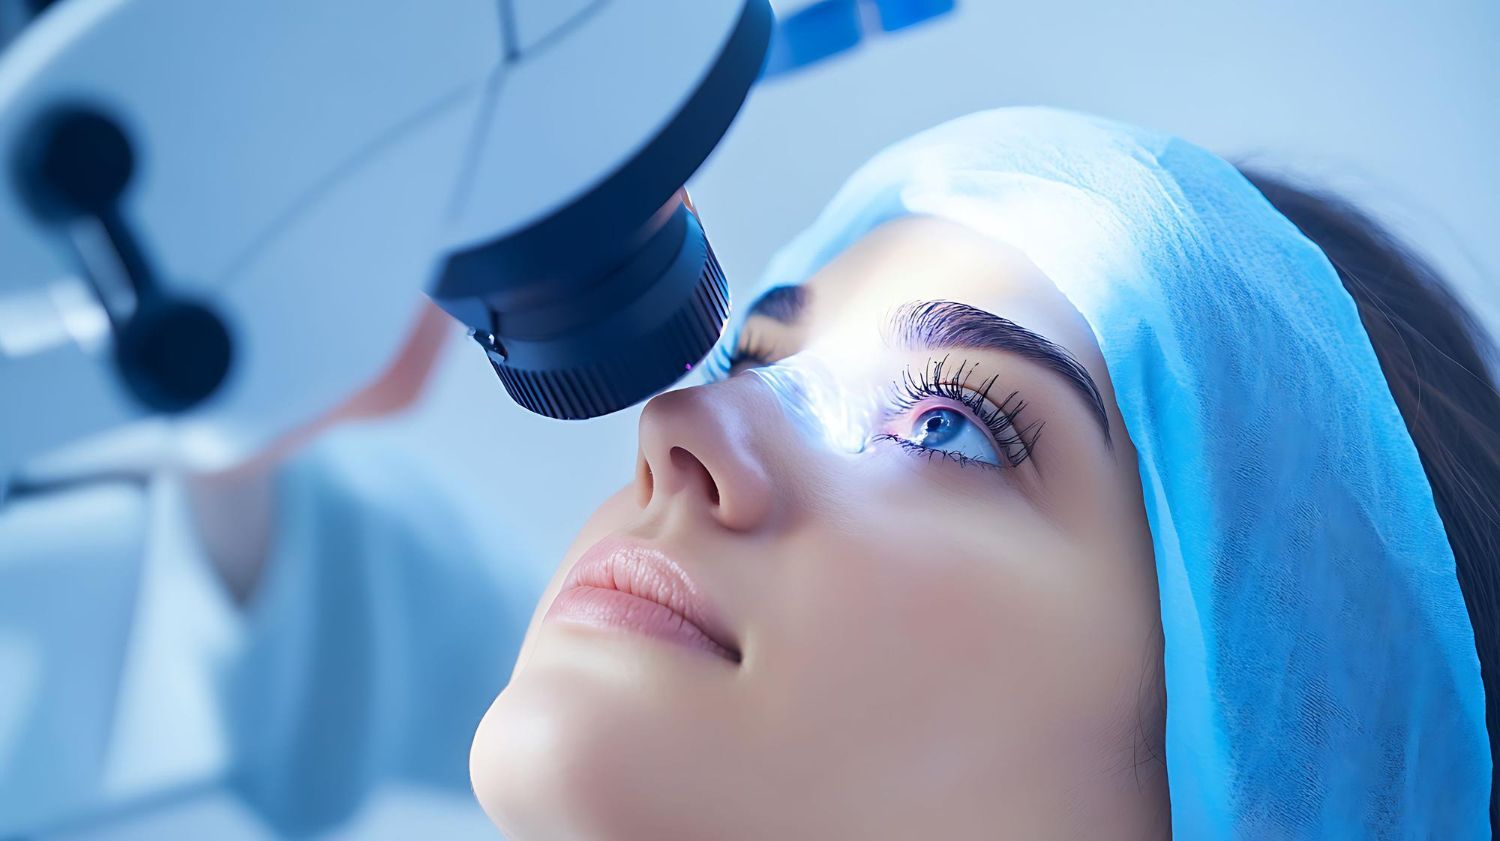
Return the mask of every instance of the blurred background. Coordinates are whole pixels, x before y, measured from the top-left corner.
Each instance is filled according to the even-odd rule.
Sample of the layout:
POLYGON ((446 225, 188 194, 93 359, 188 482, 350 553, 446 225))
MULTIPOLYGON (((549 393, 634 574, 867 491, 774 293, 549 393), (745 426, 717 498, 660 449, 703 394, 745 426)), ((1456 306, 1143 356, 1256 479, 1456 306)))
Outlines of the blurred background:
MULTIPOLYGON (((1357 201, 1435 264, 1492 330, 1500 331, 1500 64, 1500 2, 1461 0, 1425 4, 1324 0, 1317 2, 1007 2, 1003 0, 959 0, 956 12, 893 37, 875 39, 791 77, 758 85, 730 132, 689 186, 740 306, 747 303, 773 251, 808 224, 852 170, 886 145, 945 120, 977 110, 1009 105, 1043 104, 1087 111, 1177 134, 1234 161, 1292 173, 1357 201)), ((587 422, 550 422, 519 410, 494 383, 494 375, 479 349, 456 335, 434 384, 416 412, 387 425, 384 433, 451 469, 455 483, 468 482, 531 555, 521 562, 555 566, 578 527, 601 499, 628 480, 634 462, 636 411, 587 422)))
MULTIPOLYGON (((771 254, 810 222, 850 173, 885 146, 952 117, 997 106, 1041 104, 1087 111, 1179 135, 1226 157, 1341 194, 1363 207, 1434 264, 1493 333, 1500 332, 1500 116, 1500 0, 1452 0, 1425 4, 1347 0, 1241 2, 1144 0, 1133 2, 958 0, 957 11, 894 36, 877 38, 793 76, 759 84, 724 141, 688 186, 740 306, 749 303, 771 254)), ((484 355, 454 324, 438 373, 414 410, 393 420, 366 423, 360 433, 415 454, 446 474, 452 499, 493 524, 495 562, 514 565, 527 581, 555 568, 580 525, 602 499, 631 479, 639 409, 585 422, 554 422, 523 411, 507 397, 484 355)), ((402 803, 377 802, 331 836, 339 839, 488 837, 490 828, 469 802, 414 794, 402 803)), ((112 835, 79 838, 239 837, 216 830, 223 802, 212 802, 166 829, 149 817, 112 835), (201 819, 202 832, 183 833, 201 819)), ((787 0, 782 11, 805 7, 808 0, 787 0)))

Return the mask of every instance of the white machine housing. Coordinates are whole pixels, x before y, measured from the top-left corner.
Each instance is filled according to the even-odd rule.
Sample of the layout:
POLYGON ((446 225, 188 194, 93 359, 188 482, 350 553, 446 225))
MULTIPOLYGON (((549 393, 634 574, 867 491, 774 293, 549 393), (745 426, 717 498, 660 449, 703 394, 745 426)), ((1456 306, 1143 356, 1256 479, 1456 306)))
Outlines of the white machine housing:
MULTIPOLYGON (((652 139, 696 90, 743 15, 747 0, 444 0, 432 4, 341 0, 65 0, 47 11, 0 54, 0 345, 0 480, 56 481, 119 470, 229 467, 338 403, 388 365, 409 329, 423 290, 444 254, 524 228, 583 195, 652 139), (99 232, 38 220, 14 185, 14 161, 27 133, 50 109, 78 103, 114 116, 132 142, 137 168, 120 207, 168 290, 213 306, 227 322, 235 352, 227 381, 207 402, 179 415, 156 415, 135 401, 117 377, 102 294, 79 264, 80 247, 99 232)), ((108 276, 110 267, 90 266, 92 276, 108 276)))

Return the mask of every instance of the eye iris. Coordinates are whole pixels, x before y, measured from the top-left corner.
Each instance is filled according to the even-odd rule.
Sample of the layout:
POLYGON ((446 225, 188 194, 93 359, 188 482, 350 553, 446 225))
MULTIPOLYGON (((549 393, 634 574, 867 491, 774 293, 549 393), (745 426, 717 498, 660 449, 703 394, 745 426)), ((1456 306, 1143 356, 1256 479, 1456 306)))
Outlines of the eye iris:
POLYGON ((927 411, 917 418, 914 433, 914 441, 923 446, 937 448, 952 441, 958 434, 966 422, 960 414, 951 409, 939 408, 927 411))

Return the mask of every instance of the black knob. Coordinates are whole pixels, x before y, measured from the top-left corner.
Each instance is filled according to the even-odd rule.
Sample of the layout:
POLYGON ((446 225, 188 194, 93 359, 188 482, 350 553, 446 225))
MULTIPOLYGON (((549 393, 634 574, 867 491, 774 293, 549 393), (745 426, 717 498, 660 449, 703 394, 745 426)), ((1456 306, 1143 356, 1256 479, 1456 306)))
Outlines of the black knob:
POLYGON ((143 305, 118 333, 116 345, 116 362, 123 380, 134 395, 149 409, 166 413, 177 413, 193 407, 215 392, 226 378, 231 363, 232 345, 230 334, 221 318, 204 305, 180 299, 172 299, 143 305))
POLYGON ((23 192, 33 210, 39 217, 52 222, 65 222, 81 216, 106 217, 113 212, 133 174, 135 161, 130 142, 119 124, 100 111, 84 106, 68 106, 49 113, 34 125, 21 146, 17 169, 23 192))

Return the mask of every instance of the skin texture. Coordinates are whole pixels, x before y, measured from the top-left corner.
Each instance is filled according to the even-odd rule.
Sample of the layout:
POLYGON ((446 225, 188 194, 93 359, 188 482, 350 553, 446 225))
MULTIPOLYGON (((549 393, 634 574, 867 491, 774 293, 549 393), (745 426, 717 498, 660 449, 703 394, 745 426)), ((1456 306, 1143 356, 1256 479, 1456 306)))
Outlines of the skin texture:
MULTIPOLYGON (((470 764, 475 791, 493 820, 512 839, 807 838, 1160 838, 1168 836, 1165 771, 1159 759, 1163 715, 1158 604, 1153 559, 1132 448, 1119 416, 1102 359, 1088 326, 1049 280, 1018 253, 951 223, 914 217, 877 228, 808 282, 808 305, 794 326, 754 316, 746 327, 769 362, 830 347, 843 356, 834 370, 891 381, 944 355, 977 366, 971 384, 996 375, 993 403, 1015 390, 1027 401, 1022 421, 1045 421, 1044 432, 1020 466, 994 470, 911 453, 887 440, 842 452, 788 418, 758 374, 744 374, 655 397, 641 417, 639 466, 635 480, 603 504, 582 530, 540 604, 508 687, 493 704, 476 734, 470 764), (586 548, 614 534, 669 552, 715 604, 744 656, 739 664, 632 633, 541 619, 568 569, 586 548), (890 312, 905 303, 939 299, 965 303, 1008 318, 1068 350, 1097 382, 1111 426, 1109 446, 1083 399, 1056 373, 1008 352, 892 349, 879 333, 890 312)), ((881 421, 885 432, 910 433, 915 414, 881 421)))

